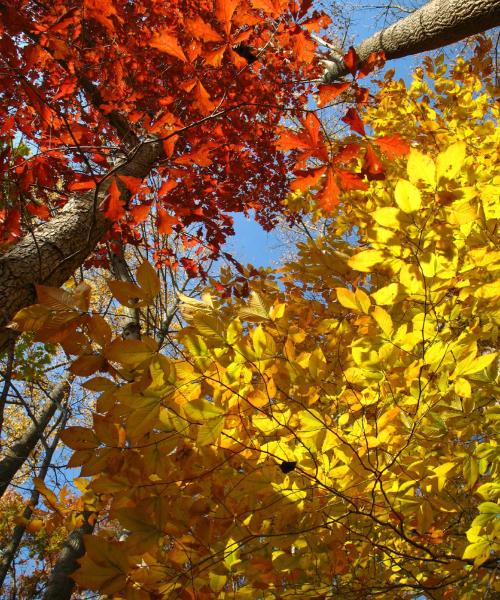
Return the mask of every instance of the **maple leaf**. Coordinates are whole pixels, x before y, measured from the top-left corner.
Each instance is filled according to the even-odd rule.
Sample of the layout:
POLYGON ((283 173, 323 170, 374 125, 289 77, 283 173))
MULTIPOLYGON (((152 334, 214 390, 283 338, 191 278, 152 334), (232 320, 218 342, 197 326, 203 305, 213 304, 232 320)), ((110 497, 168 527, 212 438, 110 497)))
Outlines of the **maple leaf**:
POLYGON ((150 46, 179 59, 184 62, 188 61, 180 45, 176 35, 169 29, 164 29, 155 33, 150 40, 149 44, 150 46))
POLYGON ((343 57, 344 63, 349 71, 354 78, 357 70, 358 58, 355 49, 351 46, 348 51, 343 57))
POLYGON ((410 146, 408 142, 402 138, 399 133, 376 138, 373 141, 387 157, 389 160, 409 154, 410 146))
POLYGON ((118 221, 124 217, 125 213, 125 202, 122 200, 120 191, 118 187, 115 179, 114 178, 110 186, 105 208, 104 211, 106 218, 112 221, 118 221))
POLYGON ((261 10, 267 14, 275 18, 282 14, 288 7, 288 0, 251 0, 252 6, 256 9, 261 10))
POLYGON ((338 179, 342 189, 346 191, 355 190, 367 190, 369 186, 363 179, 360 174, 340 169, 336 171, 338 179))
POLYGON ((179 223, 178 218, 169 214, 166 210, 160 207, 157 212, 157 222, 158 232, 162 234, 170 234, 173 230, 173 226, 179 223))
POLYGON ((366 175, 369 180, 381 180, 385 179, 385 171, 380 159, 374 150, 372 145, 370 143, 367 147, 362 167, 362 173, 366 175))
POLYGON ((336 83, 325 85, 320 85, 318 92, 318 106, 324 107, 326 105, 336 98, 344 91, 350 87, 350 82, 342 82, 340 83, 336 83))
POLYGON ((224 27, 224 29, 227 38, 229 38, 232 26, 232 19, 235 11, 240 4, 240 0, 215 0, 215 13, 218 20, 224 27))
POLYGON ((329 168, 327 172, 325 184, 322 190, 318 193, 317 198, 318 203, 321 208, 326 211, 329 212, 333 210, 339 202, 340 194, 340 190, 337 183, 333 169, 329 168))
POLYGON ((204 115, 208 114, 212 112, 217 105, 212 101, 208 92, 200 81, 198 80, 194 88, 193 99, 194 97, 193 105, 204 115))
POLYGON ((328 160, 328 152, 324 143, 324 139, 320 131, 320 122, 316 114, 312 112, 308 112, 305 119, 302 121, 303 129, 297 133, 293 132, 288 129, 283 130, 278 143, 278 147, 283 150, 302 150, 301 160, 305 160, 310 157, 314 156, 325 161, 328 160))
POLYGON ((366 135, 363 122, 360 117, 358 112, 353 108, 349 108, 346 114, 342 119, 342 121, 349 125, 350 129, 362 135, 366 135))
POLYGON ((186 23, 186 30, 194 37, 205 43, 212 42, 219 42, 223 41, 222 36, 208 23, 202 19, 200 15, 194 15, 194 17, 188 19, 186 23))
POLYGON ((372 52, 364 62, 359 66, 358 79, 366 76, 376 68, 381 68, 385 63, 385 53, 382 51, 378 52, 372 52))
POLYGON ((298 170, 294 172, 295 177, 290 186, 292 190, 306 190, 317 183, 321 177, 325 172, 327 167, 323 166, 304 170, 298 170))

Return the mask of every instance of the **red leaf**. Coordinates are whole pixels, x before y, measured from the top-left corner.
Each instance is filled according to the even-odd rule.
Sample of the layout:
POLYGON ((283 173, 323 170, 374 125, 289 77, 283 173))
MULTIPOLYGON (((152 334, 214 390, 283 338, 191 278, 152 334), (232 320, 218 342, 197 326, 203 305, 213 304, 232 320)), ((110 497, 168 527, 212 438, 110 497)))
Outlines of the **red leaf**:
POLYGON ((165 195, 170 191, 175 188, 178 184, 178 182, 173 179, 167 179, 169 180, 163 182, 158 192, 158 196, 160 197, 165 195))
POLYGON ((346 54, 343 58, 344 63, 349 71, 353 77, 356 75, 358 59, 355 49, 351 46, 346 54))
POLYGON ((349 171, 341 170, 337 170, 337 176, 342 189, 345 191, 356 190, 367 190, 369 186, 363 179, 360 174, 349 171))
POLYGON ((123 218, 125 214, 124 203, 121 197, 119 189, 116 183, 116 179, 113 180, 109 189, 109 194, 107 198, 106 205, 104 212, 107 219, 111 221, 118 221, 123 218))
POLYGON ((132 195, 136 193, 140 186, 142 182, 140 178, 129 176, 120 175, 119 177, 120 179, 125 185, 132 195))
POLYGON ((21 237, 21 231, 20 212, 18 208, 14 208, 8 213, 7 217, 3 223, 3 234, 8 244, 14 242, 21 237))
POLYGON ((53 99, 56 100, 65 96, 71 95, 75 91, 76 87, 76 80, 72 77, 64 80, 61 85, 59 90, 53 99))
POLYGON ((355 158, 359 155, 360 147, 358 143, 350 143, 341 147, 333 158, 333 164, 344 164, 350 162, 354 158, 355 158))
POLYGON ((240 5, 240 0, 216 0, 216 5, 215 10, 216 16, 219 22, 223 24, 225 32, 228 38, 231 30, 232 20, 233 15, 236 9, 240 5))
POLYGON ((363 123, 358 113, 354 108, 350 108, 342 119, 342 121, 349 125, 350 129, 362 135, 366 135, 363 123))
POLYGON ((325 185, 322 191, 317 196, 318 205, 325 211, 331 211, 339 202, 340 190, 337 184, 333 170, 329 167, 327 174, 325 185))
POLYGON ((93 180, 84 180, 82 181, 77 181, 72 183, 68 186, 68 190, 70 191, 87 190, 92 189, 96 187, 96 182, 93 180))
POLYGON ((296 171, 296 178, 292 182, 290 186, 292 190, 302 189, 303 191, 316 184, 320 178, 326 171, 326 167, 322 166, 324 167, 320 167, 304 170, 296 171))
POLYGON ((358 79, 363 77, 370 73, 377 67, 382 67, 385 63, 385 53, 382 51, 378 52, 372 52, 359 68, 358 79))
POLYGON ((159 207, 157 210, 157 222, 158 232, 161 234, 168 234, 172 233, 173 225, 179 224, 178 218, 169 214, 165 209, 159 207))
POLYGON ((149 43, 150 46, 179 59, 184 62, 188 61, 180 45, 176 36, 172 34, 169 29, 164 29, 154 34, 149 43))
POLYGON ((369 91, 367 88, 363 87, 356 87, 355 92, 355 100, 357 105, 359 106, 364 104, 368 101, 369 95, 369 91))
POLYGON ((341 83, 336 83, 328 85, 320 85, 318 93, 318 106, 324 107, 327 104, 336 98, 345 90, 350 87, 350 82, 343 82, 341 83))
POLYGON ((390 160, 408 154, 410 150, 410 145, 397 132, 396 134, 384 136, 373 140, 373 141, 388 158, 390 160))
POLYGON ((369 144, 366 151, 362 168, 362 173, 367 176, 368 180, 385 180, 385 173, 384 168, 378 156, 374 150, 372 145, 369 144))
POLYGON ((129 212, 131 219, 131 221, 137 225, 145 221, 149 214, 152 205, 142 204, 138 205, 132 206, 129 212))
POLYGON ((50 217, 50 213, 48 207, 44 204, 38 205, 34 202, 30 202, 26 207, 29 212, 33 215, 43 220, 48 220, 50 217))

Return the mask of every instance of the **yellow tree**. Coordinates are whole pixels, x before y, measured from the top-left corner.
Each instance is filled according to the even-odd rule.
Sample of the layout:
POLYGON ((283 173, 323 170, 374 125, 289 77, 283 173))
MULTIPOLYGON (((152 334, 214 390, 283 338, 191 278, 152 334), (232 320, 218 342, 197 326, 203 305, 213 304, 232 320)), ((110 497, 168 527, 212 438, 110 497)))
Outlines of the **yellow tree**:
MULTIPOLYGON (((367 146, 364 158, 345 159, 369 180, 341 196, 341 204, 332 208, 324 235, 311 235, 278 273, 262 272, 252 279, 249 299, 228 299, 211 289, 198 301, 180 294, 187 325, 179 333, 180 357, 164 356, 154 338, 128 339, 100 333, 104 321, 76 297, 66 307, 68 333, 76 329, 100 361, 101 372, 83 385, 99 394, 92 428, 70 427, 61 435, 74 452, 69 466, 81 466, 88 479, 84 500, 95 515, 105 510, 120 526, 121 536, 105 524, 85 540, 86 553, 74 577, 79 585, 116 599, 181 598, 456 598, 479 599, 495 597, 499 513, 497 401, 499 293, 496 277, 500 265, 498 245, 498 112, 483 52, 478 54, 447 69, 441 59, 427 60, 408 87, 388 76, 381 82, 376 104, 366 110, 367 146)), ((144 262, 137 274, 138 285, 120 292, 122 302, 153 303, 161 287, 153 268, 144 262)), ((20 313, 15 320, 22 329, 36 328, 41 339, 54 316, 43 303, 20 313)), ((289 196, 287 204, 314 219, 322 217, 323 197, 312 189, 289 196)), ((349 139, 342 141, 348 157, 349 139)))

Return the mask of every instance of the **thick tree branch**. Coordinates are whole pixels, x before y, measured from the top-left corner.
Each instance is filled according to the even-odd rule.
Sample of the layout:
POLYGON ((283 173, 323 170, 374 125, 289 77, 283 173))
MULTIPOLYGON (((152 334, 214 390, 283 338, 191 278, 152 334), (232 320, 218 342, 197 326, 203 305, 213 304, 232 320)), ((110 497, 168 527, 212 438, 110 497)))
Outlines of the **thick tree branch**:
MULTIPOLYGON (((387 60, 408 56, 442 47, 487 30, 500 24, 500 0, 432 0, 407 17, 380 31, 362 42, 356 49, 360 64, 364 62, 372 52, 384 51, 387 60)), ((332 82, 348 74, 345 64, 335 59, 325 62, 324 82, 332 82)))
MULTIPOLYGON (((6 347, 8 332, 5 327, 18 311, 36 301, 35 284, 43 284, 57 287, 63 284, 91 253, 103 235, 111 226, 111 222, 106 219, 101 208, 112 180, 109 173, 98 187, 98 192, 91 191, 83 194, 75 194, 56 217, 39 227, 32 234, 28 234, 0 258, 0 352, 6 347)), ((142 179, 148 175, 161 154, 162 148, 159 142, 154 141, 141 144, 129 159, 113 169, 112 174, 130 176, 142 179)), ((122 199, 128 192, 122 188, 122 199)))

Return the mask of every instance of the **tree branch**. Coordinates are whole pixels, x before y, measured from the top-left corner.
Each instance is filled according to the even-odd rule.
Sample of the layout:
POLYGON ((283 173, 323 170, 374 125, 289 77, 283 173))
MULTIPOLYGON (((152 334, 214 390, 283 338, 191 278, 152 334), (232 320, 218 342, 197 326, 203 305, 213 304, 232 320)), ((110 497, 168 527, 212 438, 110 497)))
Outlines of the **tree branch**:
MULTIPOLYGON (((364 62, 372 52, 384 51, 387 60, 399 58, 432 50, 451 44, 494 27, 500 25, 500 0, 432 0, 411 14, 363 41, 356 49, 360 64, 364 62)), ((348 74, 345 64, 332 57, 333 60, 324 61, 325 70, 322 80, 326 83, 330 83, 348 74)))

